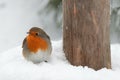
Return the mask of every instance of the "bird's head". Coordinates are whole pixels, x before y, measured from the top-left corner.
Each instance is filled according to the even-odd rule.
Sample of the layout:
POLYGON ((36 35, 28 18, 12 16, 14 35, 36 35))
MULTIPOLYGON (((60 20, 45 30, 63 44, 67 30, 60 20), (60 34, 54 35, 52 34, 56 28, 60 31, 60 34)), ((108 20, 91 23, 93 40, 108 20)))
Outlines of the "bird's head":
POLYGON ((34 27, 30 29, 28 33, 27 31, 27 34, 32 36, 37 37, 45 38, 47 35, 42 29, 37 27, 34 27))
POLYGON ((49 37, 48 36, 42 29, 37 27, 34 27, 30 29, 28 33, 27 31, 28 35, 27 38, 27 42, 28 48, 33 52, 37 52, 40 48, 42 50, 46 50, 48 47, 48 41, 47 41, 49 37))

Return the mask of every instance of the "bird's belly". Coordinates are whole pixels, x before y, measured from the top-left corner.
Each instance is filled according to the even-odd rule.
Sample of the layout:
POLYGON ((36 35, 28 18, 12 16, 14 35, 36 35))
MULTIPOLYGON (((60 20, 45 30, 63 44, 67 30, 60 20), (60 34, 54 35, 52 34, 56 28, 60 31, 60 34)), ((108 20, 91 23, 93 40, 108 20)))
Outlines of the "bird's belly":
POLYGON ((44 51, 40 50, 36 53, 31 53, 26 57, 28 60, 33 62, 34 63, 39 63, 43 61, 48 61, 49 57, 50 57, 50 53, 48 51, 44 51))

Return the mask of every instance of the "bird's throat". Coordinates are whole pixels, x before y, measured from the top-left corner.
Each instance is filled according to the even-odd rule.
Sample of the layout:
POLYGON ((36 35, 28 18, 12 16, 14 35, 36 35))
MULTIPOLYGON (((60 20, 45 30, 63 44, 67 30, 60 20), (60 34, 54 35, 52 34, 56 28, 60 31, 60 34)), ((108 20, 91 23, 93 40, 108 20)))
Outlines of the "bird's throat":
POLYGON ((37 53, 38 50, 42 50, 45 51, 48 47, 46 40, 44 40, 44 39, 37 36, 28 35, 27 38, 27 45, 29 50, 34 53, 37 53))

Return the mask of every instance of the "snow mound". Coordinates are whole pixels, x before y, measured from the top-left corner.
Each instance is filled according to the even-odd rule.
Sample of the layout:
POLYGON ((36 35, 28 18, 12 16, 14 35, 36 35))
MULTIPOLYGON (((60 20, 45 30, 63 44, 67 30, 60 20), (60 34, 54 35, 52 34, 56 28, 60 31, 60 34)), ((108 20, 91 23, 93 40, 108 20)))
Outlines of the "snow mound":
POLYGON ((31 62, 25 60, 22 55, 22 50, 21 46, 20 46, 16 48, 12 49, 0 54, 0 80, 120 80, 120 75, 119 77, 120 71, 120 54, 119 56, 120 50, 120 46, 119 44, 115 44, 111 46, 112 68, 114 69, 110 70, 109 70, 105 68, 104 68, 100 70, 96 71, 90 68, 86 67, 78 66, 78 67, 70 65, 66 59, 62 50, 62 41, 54 41, 53 43, 52 41, 53 50, 51 58, 49 62, 47 62, 49 63, 43 62, 39 64, 34 64, 31 62))

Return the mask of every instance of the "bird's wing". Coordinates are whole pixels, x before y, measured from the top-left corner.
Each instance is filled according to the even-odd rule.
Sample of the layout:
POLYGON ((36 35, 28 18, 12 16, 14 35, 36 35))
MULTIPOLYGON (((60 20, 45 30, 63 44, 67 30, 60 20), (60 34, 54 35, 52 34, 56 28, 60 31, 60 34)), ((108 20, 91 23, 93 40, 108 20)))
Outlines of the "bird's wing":
POLYGON ((22 47, 22 49, 26 41, 26 37, 23 41, 22 47))

